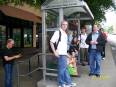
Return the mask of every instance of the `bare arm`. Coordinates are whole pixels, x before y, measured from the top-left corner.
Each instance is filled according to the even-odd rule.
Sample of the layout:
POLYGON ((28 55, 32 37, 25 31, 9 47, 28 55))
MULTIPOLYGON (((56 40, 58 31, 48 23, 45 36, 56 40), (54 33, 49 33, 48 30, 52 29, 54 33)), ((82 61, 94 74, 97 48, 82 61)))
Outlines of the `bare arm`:
POLYGON ((53 53, 55 53, 55 49, 54 45, 50 40, 50 45, 52 49, 53 53))
POLYGON ((55 56, 58 57, 59 57, 59 55, 57 51, 55 49, 54 45, 50 40, 50 45, 55 56))
POLYGON ((80 42, 80 41, 79 39, 77 42, 77 46, 80 42))
POLYGON ((14 59, 20 58, 21 56, 21 54, 17 54, 19 55, 11 56, 13 57, 4 56, 4 58, 6 61, 10 61, 14 59))

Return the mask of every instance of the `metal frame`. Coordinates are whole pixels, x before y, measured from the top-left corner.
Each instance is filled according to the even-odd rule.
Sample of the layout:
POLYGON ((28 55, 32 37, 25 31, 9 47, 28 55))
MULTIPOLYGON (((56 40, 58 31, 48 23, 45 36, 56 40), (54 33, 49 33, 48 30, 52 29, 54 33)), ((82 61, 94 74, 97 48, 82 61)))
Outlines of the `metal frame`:
MULTIPOLYGON (((46 35, 47 33, 45 32, 49 31, 53 31, 57 30, 59 28, 57 28, 54 30, 51 28, 52 30, 47 29, 46 24, 45 16, 48 9, 49 10, 58 9, 59 17, 59 24, 60 24, 64 17, 64 15, 67 15, 65 14, 64 13, 64 9, 66 9, 74 7, 80 7, 84 9, 85 10, 84 14, 86 11, 86 14, 89 14, 89 18, 86 20, 92 20, 94 18, 90 10, 87 5, 84 1, 76 0, 74 1, 78 2, 76 1, 80 2, 80 4, 76 3, 62 5, 65 3, 61 3, 61 5, 57 5, 57 3, 53 5, 49 4, 53 2, 52 1, 62 1, 62 2, 67 0, 51 0, 51 1, 47 0, 41 7, 42 13, 42 55, 43 53, 42 57, 43 69, 43 79, 45 86, 46 84, 46 75, 50 75, 52 74, 49 74, 45 71, 47 70, 46 65, 46 58, 48 54, 46 52, 46 35)), ((78 20, 78 25, 79 23, 78 29, 79 34, 80 32, 80 22, 81 18, 80 17, 80 13, 77 19, 76 17, 76 20, 78 20)), ((70 19, 75 20, 75 17, 74 19, 72 18, 70 19)), ((54 69, 50 69, 48 70, 52 70, 54 69)), ((87 19, 82 19, 85 20, 87 19)), ((79 60, 80 62, 80 57, 79 60)), ((51 75, 53 76, 53 74, 51 75)))
POLYGON ((35 54, 30 57, 25 59, 25 58, 22 60, 18 59, 20 60, 15 61, 16 69, 17 83, 17 87, 20 87, 20 77, 32 76, 31 75, 32 73, 40 69, 43 69, 37 65, 38 67, 32 70, 31 67, 31 59, 33 59, 37 57, 38 57, 38 61, 37 60, 38 64, 40 63, 38 62, 39 60, 39 56, 42 54, 37 53, 35 54), (24 74, 21 74, 20 71, 20 65, 26 63, 24 62, 28 61, 28 72, 24 74))

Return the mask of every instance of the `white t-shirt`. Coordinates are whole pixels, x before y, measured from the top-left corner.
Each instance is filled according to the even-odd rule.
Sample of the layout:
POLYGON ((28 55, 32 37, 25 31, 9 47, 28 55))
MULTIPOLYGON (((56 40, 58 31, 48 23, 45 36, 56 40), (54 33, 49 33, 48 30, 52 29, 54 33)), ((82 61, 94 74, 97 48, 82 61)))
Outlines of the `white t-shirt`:
POLYGON ((78 39, 80 42, 80 48, 88 48, 90 46, 88 45, 87 45, 85 41, 86 41, 87 35, 88 34, 82 34, 80 35, 79 35, 78 39))
MULTIPOLYGON (((65 32, 61 29, 60 28, 61 34, 61 42, 60 40, 57 48, 57 52, 58 50, 59 55, 67 55, 67 36, 66 32, 65 32)), ((50 41, 54 43, 57 42, 58 42, 59 36, 59 31, 55 31, 55 32, 52 37, 50 41)))

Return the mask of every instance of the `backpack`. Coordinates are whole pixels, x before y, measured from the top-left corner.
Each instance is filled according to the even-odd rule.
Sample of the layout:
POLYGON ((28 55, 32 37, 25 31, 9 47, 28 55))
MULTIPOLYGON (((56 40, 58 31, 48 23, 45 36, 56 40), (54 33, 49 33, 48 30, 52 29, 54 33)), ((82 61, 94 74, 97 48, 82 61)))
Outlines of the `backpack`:
MULTIPOLYGON (((59 29, 59 37, 58 42, 53 43, 55 48, 56 51, 58 45, 61 40, 61 31, 59 29)), ((52 49, 49 43, 49 50, 52 54, 53 53, 52 49)))

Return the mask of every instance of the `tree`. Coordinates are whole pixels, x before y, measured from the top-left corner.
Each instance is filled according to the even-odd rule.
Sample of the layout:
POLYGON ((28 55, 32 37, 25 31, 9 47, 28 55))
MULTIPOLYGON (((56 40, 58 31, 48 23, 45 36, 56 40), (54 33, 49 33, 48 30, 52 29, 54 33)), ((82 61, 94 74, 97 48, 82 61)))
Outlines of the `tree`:
POLYGON ((114 4, 113 0, 83 0, 86 1, 90 8, 94 16, 94 20, 96 23, 96 21, 100 22, 107 19, 105 17, 105 13, 108 9, 112 8, 110 9, 116 9, 115 2, 114 4))
POLYGON ((46 0, 0 0, 0 5, 11 3, 14 3, 16 5, 23 5, 25 3, 30 5, 34 7, 41 7, 42 3, 46 0))
MULTIPOLYGON (((114 0, 84 0, 86 3, 87 1, 87 3, 89 6, 93 14, 95 19, 94 20, 95 23, 97 21, 100 22, 104 20, 106 20, 105 15, 105 13, 109 8, 116 9, 116 7, 113 1, 114 0)), ((47 0, 0 0, 0 4, 14 3, 16 5, 23 5, 21 4, 26 3, 30 5, 39 8, 37 7, 41 7, 42 3, 46 1, 47 0)))
POLYGON ((113 32, 113 26, 110 26, 105 29, 108 33, 112 34, 113 32))

